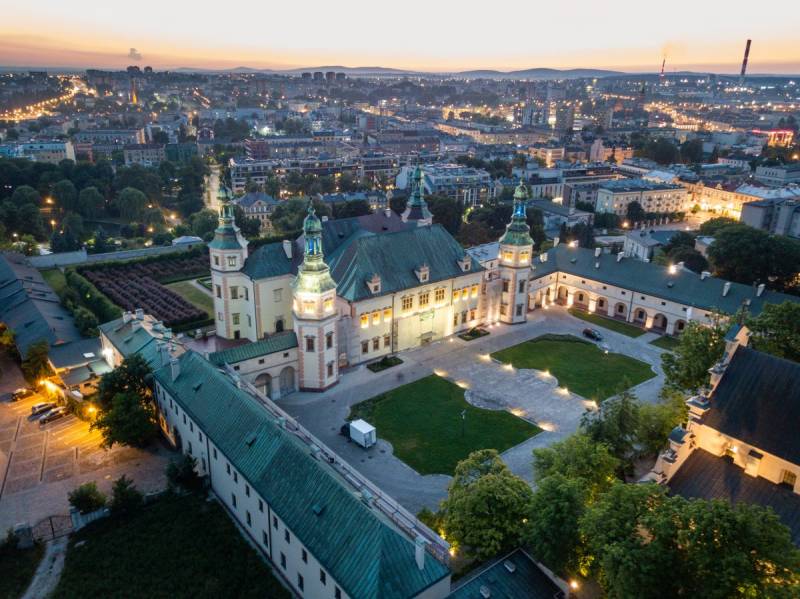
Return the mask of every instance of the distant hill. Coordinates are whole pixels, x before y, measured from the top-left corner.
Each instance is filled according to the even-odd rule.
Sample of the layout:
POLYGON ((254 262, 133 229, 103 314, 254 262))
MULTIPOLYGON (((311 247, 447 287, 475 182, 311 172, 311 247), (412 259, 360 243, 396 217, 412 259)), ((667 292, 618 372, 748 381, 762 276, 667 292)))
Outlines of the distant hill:
POLYGON ((486 70, 475 70, 456 73, 459 76, 474 78, 548 79, 569 79, 603 77, 623 74, 622 72, 616 71, 597 69, 571 69, 531 68, 529 69, 508 71, 486 70))

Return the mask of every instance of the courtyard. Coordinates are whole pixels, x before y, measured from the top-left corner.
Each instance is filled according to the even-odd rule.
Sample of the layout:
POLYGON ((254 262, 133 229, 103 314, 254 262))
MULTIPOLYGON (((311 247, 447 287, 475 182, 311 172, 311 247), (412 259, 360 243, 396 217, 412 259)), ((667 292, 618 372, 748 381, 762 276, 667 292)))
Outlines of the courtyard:
POLYGON ((365 419, 377 427, 382 438, 391 443, 395 455, 421 474, 452 474, 457 463, 473 451, 491 448, 502 452, 542 432, 540 428, 502 409, 489 410, 475 406, 464 400, 465 390, 456 384, 435 374, 402 386, 353 406, 349 417, 365 419))
POLYGON ((605 352, 595 344, 570 335, 546 334, 492 354, 493 358, 519 369, 533 369, 554 375, 561 386, 587 399, 602 401, 615 394, 623 387, 635 386, 655 376, 654 372, 646 363, 618 353, 605 352))

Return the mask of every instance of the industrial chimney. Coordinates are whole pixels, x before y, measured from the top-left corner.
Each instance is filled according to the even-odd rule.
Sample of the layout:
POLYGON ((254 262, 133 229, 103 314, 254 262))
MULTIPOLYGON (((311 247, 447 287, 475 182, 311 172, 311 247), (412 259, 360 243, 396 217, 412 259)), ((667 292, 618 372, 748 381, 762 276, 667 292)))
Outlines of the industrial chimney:
POLYGON ((739 83, 741 87, 744 83, 749 56, 751 45, 751 39, 747 39, 746 44, 741 70, 739 83))

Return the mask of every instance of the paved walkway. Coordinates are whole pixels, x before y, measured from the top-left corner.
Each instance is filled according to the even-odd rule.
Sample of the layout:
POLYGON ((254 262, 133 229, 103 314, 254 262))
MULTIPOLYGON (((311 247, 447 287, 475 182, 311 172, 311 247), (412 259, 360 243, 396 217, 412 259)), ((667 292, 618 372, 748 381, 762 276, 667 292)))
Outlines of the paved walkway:
POLYGON ((38 567, 28 588, 21 599, 39 599, 49 596, 55 589, 59 581, 64 564, 69 537, 65 536, 58 539, 48 542, 46 546, 45 553, 38 567))
MULTIPOLYGON (((469 388, 465 396, 471 403, 494 409, 508 409, 549 429, 504 453, 503 458, 514 472, 531 482, 531 449, 546 446, 571 434, 577 429, 582 414, 589 404, 580 396, 559 392, 556 379, 531 370, 510 370, 487 359, 487 354, 547 333, 580 335, 587 323, 571 316, 561 308, 531 313, 529 322, 521 325, 494 325, 490 335, 468 342, 455 338, 401 353, 404 364, 375 374, 362 366, 345 373, 337 386, 324 393, 295 393, 279 401, 280 405, 336 452, 414 513, 423 507, 435 508, 444 496, 451 477, 443 475, 422 476, 392 455, 392 445, 379 437, 377 445, 367 451, 345 440, 339 433, 352 405, 435 372, 466 384, 469 388)), ((612 351, 636 358, 650 364, 657 376, 635 387, 634 391, 642 401, 656 401, 663 380, 660 362, 661 349, 648 343, 645 336, 633 338, 604 329, 605 342, 612 351)))

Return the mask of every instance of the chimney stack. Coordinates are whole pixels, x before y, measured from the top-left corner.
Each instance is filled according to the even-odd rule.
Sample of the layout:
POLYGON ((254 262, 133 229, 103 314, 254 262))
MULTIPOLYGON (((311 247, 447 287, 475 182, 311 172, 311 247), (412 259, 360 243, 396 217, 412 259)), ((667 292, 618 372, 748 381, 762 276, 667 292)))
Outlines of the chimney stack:
POLYGON ((729 292, 731 287, 731 283, 729 282, 725 282, 722 293, 723 297, 728 295, 729 292))
POLYGON ((617 259, 616 260, 618 263, 621 262, 624 256, 624 252, 620 251, 617 255, 617 259))
POLYGON ((598 247, 594 249, 596 250, 595 251, 594 254, 596 258, 600 256, 602 252, 602 248, 598 247))
POLYGON ((171 357, 170 360, 171 379, 173 382, 177 379, 180 374, 180 367, 179 360, 175 357, 171 357))
POLYGON ((132 313, 129 311, 125 311, 123 314, 123 323, 127 324, 131 321, 132 317, 132 313))
POLYGON ((387 208, 384 210, 384 214, 386 218, 391 218, 391 214, 392 212, 391 208, 387 208))
POLYGON ((288 240, 285 240, 282 242, 283 246, 283 250, 287 258, 291 260, 292 258, 292 241, 288 240))
POLYGON ((142 321, 144 318, 144 312, 142 308, 136 308, 135 313, 136 319, 142 321))
POLYGON ((701 274, 701 280, 705 280, 706 278, 710 277, 710 272, 708 271, 702 271, 701 274))
POLYGON ((762 295, 765 289, 765 283, 764 285, 763 283, 758 285, 756 293, 756 296, 759 297, 762 295))
POLYGON ((419 570, 424 570, 425 564, 425 545, 427 542, 423 537, 417 536, 415 540, 415 557, 417 566, 419 570))

